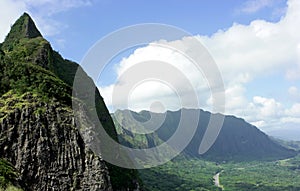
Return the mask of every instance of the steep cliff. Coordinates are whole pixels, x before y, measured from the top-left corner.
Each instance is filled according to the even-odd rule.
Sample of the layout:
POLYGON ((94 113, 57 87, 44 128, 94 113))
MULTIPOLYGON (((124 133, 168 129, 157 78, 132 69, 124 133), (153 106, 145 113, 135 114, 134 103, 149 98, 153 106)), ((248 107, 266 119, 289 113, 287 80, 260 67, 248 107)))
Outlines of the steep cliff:
POLYGON ((1 102, 8 106, 5 108, 6 112, 2 111, 3 118, 0 123, 0 151, 1 155, 13 164, 15 168, 19 171, 21 180, 24 184, 24 189, 33 190, 76 190, 80 189, 87 190, 112 190, 108 169, 102 160, 86 147, 78 131, 72 110, 56 101, 42 102, 32 94, 27 93, 19 97, 13 94, 9 93, 1 97, 1 102))
MULTIPOLYGON (((78 128, 86 128, 76 126, 74 112, 72 108, 72 86, 74 77, 79 65, 63 58, 51 48, 51 44, 43 38, 28 14, 24 13, 12 27, 4 42, 0 46, 0 76, 1 80, 0 87, 0 158, 5 158, 14 166, 19 174, 20 186, 25 190, 134 190, 137 186, 137 174, 135 170, 122 169, 105 162, 88 148, 84 142, 78 128)), ((117 141, 117 134, 107 109, 100 94, 91 79, 86 75, 86 83, 94 87, 97 114, 103 126, 109 135, 117 141)), ((85 105, 85 112, 95 109, 85 105)))

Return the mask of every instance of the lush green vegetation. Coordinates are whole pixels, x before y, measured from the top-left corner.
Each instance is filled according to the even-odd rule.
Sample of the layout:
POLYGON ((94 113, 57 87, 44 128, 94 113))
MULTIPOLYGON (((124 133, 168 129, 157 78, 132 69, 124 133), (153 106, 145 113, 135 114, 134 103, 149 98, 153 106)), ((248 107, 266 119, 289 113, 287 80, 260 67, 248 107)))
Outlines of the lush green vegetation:
POLYGON ((159 136, 155 133, 148 134, 144 134, 132 133, 138 130, 140 131, 145 128, 138 122, 144 122, 148 120, 145 116, 139 115, 135 113, 127 111, 123 111, 117 110, 112 116, 120 142, 124 145, 134 148, 148 148, 153 147, 159 145, 164 142, 158 137, 159 136), (132 120, 131 119, 130 114, 134 115, 132 116, 138 121, 132 120), (129 125, 126 124, 131 124, 129 125))
POLYGON ((3 159, 0 159, 0 191, 4 190, 8 191, 12 190, 11 191, 15 190, 16 191, 20 191, 22 190, 18 188, 13 185, 17 180, 18 174, 15 168, 7 161, 3 159))
MULTIPOLYGON (((193 140, 183 153, 186 158, 182 157, 179 159, 171 161, 159 167, 144 170, 140 170, 141 176, 147 190, 179 190, 183 191, 198 190, 230 190, 237 190, 241 191, 248 190, 299 190, 300 182, 300 161, 298 157, 288 160, 278 160, 295 155, 294 149, 297 143, 289 143, 291 150, 286 149, 287 143, 280 145, 254 127, 242 120, 228 115, 225 119, 224 126, 214 146, 205 156, 201 156, 193 155, 198 148, 203 134, 203 125, 198 129, 193 140), (213 176, 220 172, 220 180, 222 187, 218 187, 214 185, 213 176), (269 177, 275 174, 274 178, 269 177), (208 161, 218 161, 218 163, 208 161)), ((144 135, 131 133, 136 129, 140 129, 145 128, 142 123, 149 120, 150 112, 143 111, 138 113, 126 110, 122 111, 117 111, 112 115, 121 143, 127 146, 135 148, 148 148, 159 144, 168 138, 176 128, 179 117, 177 112, 169 112, 164 123, 160 129, 154 133, 144 135)), ((209 117, 207 111, 202 113, 202 125, 206 123, 209 117)), ((151 156, 147 156, 144 160, 151 160, 151 156)))
POLYGON ((173 190, 185 191, 220 190, 213 184, 213 177, 221 168, 212 162, 196 159, 177 159, 160 166, 148 169, 140 170, 141 177, 144 183, 146 189, 150 191, 173 190))
POLYGON ((44 44, 45 40, 38 38, 33 39, 22 39, 20 43, 15 45, 13 50, 8 52, 4 55, 0 61, 0 65, 1 71, 0 76, 1 80, 0 87, 0 95, 1 95, 11 90, 18 94, 22 94, 28 92, 39 94, 46 102, 51 98, 55 98, 60 100, 64 102, 71 102, 70 91, 70 87, 56 76, 55 74, 39 65, 35 64, 32 60, 39 60, 34 56, 29 56, 37 53, 41 45, 39 44, 44 44))
POLYGON ((214 186, 213 177, 217 172, 220 172, 220 184, 223 186, 224 190, 235 191, 271 191, 282 191, 287 190, 296 191, 300 190, 300 156, 288 159, 275 161, 268 161, 236 162, 223 163, 219 164, 213 162, 196 159, 180 159, 169 162, 161 166, 149 169, 140 170, 141 176, 147 189, 152 191, 165 190, 178 190, 182 191, 201 190, 223 190, 214 186))
POLYGON ((221 166, 225 169, 220 176, 220 180, 225 189, 235 191, 246 190, 253 191, 255 190, 260 191, 279 190, 277 191, 288 190, 300 190, 300 158, 299 156, 289 159, 282 160, 270 162, 262 162, 240 163, 231 163, 221 166))
POLYGON ((39 99, 37 95, 29 93, 25 93, 21 95, 17 94, 13 94, 15 93, 13 91, 9 91, 0 97, 0 121, 9 113, 14 111, 17 108, 21 109, 22 107, 29 106, 33 104, 36 104, 39 99))
POLYGON ((9 51, 13 49, 15 45, 19 43, 20 39, 29 38, 41 37, 41 34, 36 27, 34 23, 30 17, 27 13, 24 13, 14 24, 11 28, 11 29, 8 35, 6 36, 5 41, 2 46, 2 49, 9 50, 9 51))

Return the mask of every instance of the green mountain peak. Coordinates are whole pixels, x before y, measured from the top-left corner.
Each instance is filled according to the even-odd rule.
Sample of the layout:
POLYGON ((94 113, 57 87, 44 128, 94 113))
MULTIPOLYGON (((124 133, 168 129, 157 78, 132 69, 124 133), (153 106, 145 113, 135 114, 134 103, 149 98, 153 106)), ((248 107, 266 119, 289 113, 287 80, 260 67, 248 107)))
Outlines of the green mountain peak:
POLYGON ((19 35, 19 37, 31 38, 40 37, 42 36, 31 17, 26 13, 24 13, 15 23, 12 27, 10 32, 7 37, 7 38, 11 38, 11 37, 15 38, 16 36, 14 35, 19 35))
POLYGON ((7 35, 3 44, 3 49, 8 49, 8 44, 17 44, 21 38, 31 38, 42 37, 41 33, 40 32, 37 28, 34 22, 28 13, 24 13, 11 27, 11 29, 8 35, 7 35))

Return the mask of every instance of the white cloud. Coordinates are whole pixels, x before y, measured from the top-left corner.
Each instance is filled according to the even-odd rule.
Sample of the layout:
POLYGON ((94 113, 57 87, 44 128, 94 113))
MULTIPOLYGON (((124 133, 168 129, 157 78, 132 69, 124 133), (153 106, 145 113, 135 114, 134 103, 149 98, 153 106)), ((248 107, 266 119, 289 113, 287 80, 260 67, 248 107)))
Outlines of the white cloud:
POLYGON ((257 112, 257 116, 262 116, 260 117, 266 120, 269 119, 273 119, 281 116, 282 114, 283 107, 281 103, 277 102, 275 99, 271 98, 266 98, 258 96, 254 96, 256 97, 253 97, 253 102, 250 104, 253 104, 254 107, 256 112, 257 112))
POLYGON ((14 23, 17 18, 21 16, 23 12, 28 12, 33 18, 41 31, 43 35, 48 36, 54 35, 58 33, 63 28, 67 26, 51 18, 51 16, 57 13, 65 11, 74 8, 91 5, 91 0, 13 0, 15 1, 7 0, 0 0, 0 15, 1 19, 0 37, 0 42, 2 42, 10 29, 10 25, 14 23))
MULTIPOLYGON (((117 67, 117 72, 119 80, 117 84, 105 87, 100 87, 100 91, 108 105, 120 108, 127 108, 127 102, 129 102, 129 108, 135 110, 149 109, 153 101, 157 100, 161 101, 165 108, 175 110, 184 107, 192 107, 193 92, 199 94, 203 93, 203 95, 199 96, 202 104, 204 104, 209 94, 204 96, 204 89, 209 89, 202 74, 192 62, 179 51, 172 48, 181 46, 181 49, 185 49, 186 44, 180 40, 171 42, 161 41, 153 43, 146 47, 137 49, 133 54, 121 61, 119 67, 117 67), (113 100, 111 95, 115 94, 117 90, 122 88, 131 90, 122 96, 116 96, 113 100), (128 86, 130 82, 135 80, 139 83, 128 86), (143 67, 136 68, 137 65, 141 65, 143 67), (190 82, 190 88, 188 85, 186 82, 190 82)), ((192 39, 186 37, 185 41, 191 41, 192 39)))
MULTIPOLYGON (((244 106, 248 103, 246 98, 244 96, 246 89, 242 86, 239 84, 234 84, 232 85, 227 87, 225 90, 226 104, 225 103, 226 112, 230 111, 232 115, 232 113, 244 114, 244 108, 240 106, 244 106)), ((208 106, 212 105, 213 103, 211 95, 206 102, 208 106)), ((205 109, 207 109, 206 107, 205 109)))
POLYGON ((232 110, 232 111, 235 115, 240 116, 244 118, 249 122, 259 127, 270 127, 274 122, 278 121, 279 117, 283 116, 284 112, 284 106, 273 98, 269 98, 258 96, 254 96, 251 101, 246 100, 248 102, 240 106, 241 110, 232 110))
MULTIPOLYGON (((198 39, 206 46, 216 62, 220 70, 225 84, 226 106, 226 113, 236 115, 245 118, 253 124, 257 125, 265 130, 272 127, 281 127, 288 121, 299 121, 295 117, 291 120, 289 117, 293 116, 299 108, 295 106, 290 108, 284 103, 279 102, 273 98, 267 98, 260 95, 259 92, 255 92, 257 96, 250 98, 246 96, 248 92, 245 85, 254 79, 274 74, 288 77, 290 71, 296 71, 300 65, 300 35, 300 1, 296 0, 289 0, 286 14, 277 22, 270 22, 263 20, 254 20, 248 25, 235 24, 227 30, 221 30, 210 36, 205 36, 197 35, 193 37, 198 39)), ((182 57, 174 51, 157 47, 159 46, 168 46, 177 47, 187 53, 192 54, 197 56, 198 52, 193 46, 191 42, 192 37, 186 37, 178 40, 169 42, 163 41, 156 42, 145 47, 139 48, 131 55, 121 61, 117 71, 119 77, 130 68, 138 63, 149 60, 163 60, 180 70, 188 79, 192 83, 195 90, 200 96, 199 101, 202 108, 210 110, 212 101, 209 89, 204 77, 198 70, 194 68, 182 57)), ((148 92, 150 97, 143 99, 136 100, 135 110, 146 109, 150 105, 149 100, 159 100, 163 97, 154 94, 147 91, 148 86, 144 86, 139 93, 142 94, 148 92)), ((110 87, 103 87, 100 89, 105 100, 108 105, 112 104, 110 97, 113 87, 113 83, 110 87)), ((272 1, 253 1, 252 10, 257 10, 267 5, 272 1)), ((169 105, 174 98, 174 95, 164 96, 165 108, 170 109, 169 105)), ((176 87, 181 89, 185 85, 177 82, 176 87)), ((291 88, 288 93, 296 91, 291 88)), ((131 99, 132 103, 135 103, 135 99, 131 99)), ((270 84, 270 89, 275 86, 270 84)))
POLYGON ((300 103, 295 103, 291 108, 286 110, 285 112, 287 116, 294 117, 296 117, 300 119, 300 103))
POLYGON ((269 7, 273 5, 275 0, 249 0, 247 1, 243 4, 242 8, 239 9, 239 12, 246 13, 254 13, 266 7, 269 7))
POLYGON ((225 31, 220 31, 216 33, 211 37, 200 37, 203 43, 208 47, 220 68, 223 74, 224 78, 228 78, 229 81, 236 78, 237 75, 248 75, 249 79, 251 79, 255 76, 269 74, 275 72, 293 70, 298 67, 299 57, 298 45, 300 41, 299 31, 300 19, 299 8, 300 10, 300 1, 290 0, 286 16, 276 23, 269 22, 262 20, 256 20, 251 22, 250 25, 246 25, 234 24, 232 27, 225 31), (298 7, 297 11, 294 7, 298 7))
MULTIPOLYGON (((258 96, 254 96, 252 101, 245 105, 244 106, 244 111, 246 115, 244 116, 247 121, 256 126, 267 132, 273 131, 277 129, 282 129, 289 128, 289 126, 296 124, 300 125, 300 104, 298 103, 293 104, 290 108, 279 102, 273 98, 269 98, 258 96)), ((292 127, 295 128, 295 126, 292 127)))

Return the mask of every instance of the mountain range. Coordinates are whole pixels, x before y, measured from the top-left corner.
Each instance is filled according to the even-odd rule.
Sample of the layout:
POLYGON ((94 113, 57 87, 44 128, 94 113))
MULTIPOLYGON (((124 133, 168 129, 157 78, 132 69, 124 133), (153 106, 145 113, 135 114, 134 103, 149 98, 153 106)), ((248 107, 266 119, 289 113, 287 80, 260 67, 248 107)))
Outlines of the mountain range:
MULTIPOLYGON (((295 156, 297 152, 282 146, 262 132, 256 127, 248 123, 243 119, 232 116, 224 116, 224 122, 215 142, 205 154, 199 154, 198 150, 204 135, 207 129, 210 118, 214 115, 223 115, 221 114, 213 114, 209 112, 198 109, 182 109, 177 111, 168 111, 164 113, 153 113, 149 111, 142 111, 138 113, 130 110, 118 110, 114 113, 112 115, 119 137, 119 139, 124 145, 135 148, 149 148, 157 146, 166 141, 174 134, 178 127, 182 116, 182 111, 184 110, 188 111, 192 116, 195 113, 199 113, 199 118, 197 128, 190 142, 181 154, 190 157, 202 158, 216 161, 238 161, 261 160, 274 160, 287 158, 295 156), (160 124, 160 127, 152 133, 146 134, 135 134, 128 130, 139 129, 150 129, 150 120, 152 124, 160 124), (163 122, 157 122, 154 120, 160 120, 163 119, 163 122)), ((193 126, 194 121, 190 121, 190 126, 193 126)), ((188 130, 189 123, 185 128, 188 130)))

